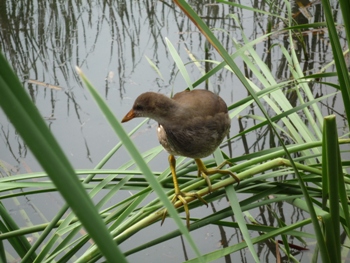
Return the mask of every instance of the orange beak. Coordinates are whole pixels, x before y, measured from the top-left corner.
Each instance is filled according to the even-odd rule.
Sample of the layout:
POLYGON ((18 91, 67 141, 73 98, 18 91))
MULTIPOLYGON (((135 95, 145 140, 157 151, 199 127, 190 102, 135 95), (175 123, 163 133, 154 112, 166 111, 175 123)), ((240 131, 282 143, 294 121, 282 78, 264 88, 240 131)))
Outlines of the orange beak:
POLYGON ((135 113, 132 108, 124 117, 121 122, 123 123, 128 121, 134 118, 135 117, 135 113))

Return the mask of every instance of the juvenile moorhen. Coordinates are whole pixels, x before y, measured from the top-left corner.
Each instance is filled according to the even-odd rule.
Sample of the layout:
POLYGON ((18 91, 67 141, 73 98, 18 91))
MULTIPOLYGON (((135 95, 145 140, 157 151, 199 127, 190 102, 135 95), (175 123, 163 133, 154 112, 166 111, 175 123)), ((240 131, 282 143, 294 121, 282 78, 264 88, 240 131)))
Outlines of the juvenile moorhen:
POLYGON ((171 203, 175 203, 177 199, 182 202, 185 209, 187 226, 189 226, 189 212, 186 196, 194 196, 206 204, 207 204, 198 194, 181 192, 178 185, 175 168, 176 164, 175 156, 184 156, 194 159, 198 167, 198 174, 205 179, 211 192, 211 183, 208 175, 218 173, 231 175, 239 184, 239 179, 230 170, 221 170, 222 165, 216 168, 208 169, 200 159, 212 154, 229 132, 231 123, 228 113, 227 105, 221 97, 207 90, 194 90, 190 91, 185 91, 175 94, 172 99, 158 93, 148 92, 141 94, 136 100, 132 108, 121 121, 126 122, 136 117, 148 117, 153 119, 158 122, 158 128, 157 132, 159 141, 166 151, 170 154, 168 158, 174 184, 175 194, 171 203))

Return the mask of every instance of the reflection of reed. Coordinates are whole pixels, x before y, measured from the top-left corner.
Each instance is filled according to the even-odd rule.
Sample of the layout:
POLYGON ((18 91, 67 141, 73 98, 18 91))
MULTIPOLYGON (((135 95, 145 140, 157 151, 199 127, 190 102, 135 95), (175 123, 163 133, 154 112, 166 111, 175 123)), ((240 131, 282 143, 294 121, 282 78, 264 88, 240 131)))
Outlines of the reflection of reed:
POLYGON ((31 79, 27 79, 29 80, 26 82, 33 84, 37 84, 35 85, 41 86, 52 89, 57 90, 62 90, 62 87, 60 87, 56 85, 52 85, 48 83, 46 83, 39 81, 31 79))
MULTIPOLYGON (((16 144, 14 145, 10 143, 10 134, 13 130, 10 130, 9 126, 5 127, 1 124, 0 123, 1 135, 3 136, 1 136, 4 140, 9 154, 15 159, 17 163, 20 163, 22 158, 24 158, 27 154, 27 146, 23 142, 19 136, 18 134, 16 137, 16 144)), ((18 169, 13 166, 9 164, 6 165, 3 160, 0 160, 0 168, 5 169, 6 166, 9 171, 6 171, 2 174, 0 169, 0 174, 3 175, 10 174, 14 173, 15 175, 18 171, 18 169)))
MULTIPOLYGON (((93 6, 89 4, 85 5, 79 0, 64 6, 56 1, 49 3, 41 1, 31 1, 31 5, 24 1, 2 1, 0 15, 0 43, 3 51, 17 73, 24 80, 29 78, 54 85, 70 88, 81 84, 75 73, 74 66, 77 65, 81 67, 89 63, 89 56, 94 51, 103 27, 108 26, 112 41, 105 41, 104 45, 110 50, 110 63, 117 62, 117 72, 113 72, 118 80, 121 96, 124 91, 126 75, 126 66, 131 63, 132 70, 143 59, 142 55, 136 56, 142 47, 142 42, 152 42, 153 51, 152 61, 160 62, 159 56, 164 54, 168 56, 164 40, 164 30, 170 35, 168 23, 175 23, 178 29, 180 39, 187 49, 192 50, 192 42, 199 43, 199 48, 202 48, 202 37, 198 34, 193 34, 194 26, 175 7, 173 3, 160 2, 156 4, 150 1, 124 3, 119 1, 113 2, 100 0, 93 6), (149 32, 148 39, 139 38, 143 30, 149 32), (86 40, 89 35, 94 37, 92 43, 86 40)), ((222 28, 229 31, 233 20, 225 17, 232 9, 222 5, 193 1, 193 6, 204 17, 206 22, 213 28, 222 28)), ((228 49, 233 46, 229 44, 230 36, 223 33, 220 37, 223 42, 227 43, 228 49)), ((105 87, 108 88, 108 80, 105 87)), ((107 77, 110 72, 106 72, 107 77)))
MULTIPOLYGON (((26 85, 34 102, 38 94, 36 85, 44 82, 56 87, 65 87, 67 99, 67 108, 73 108, 81 124, 80 107, 75 99, 77 90, 72 87, 81 85, 73 67, 77 65, 81 67, 92 63, 89 58, 98 43, 102 28, 108 26, 111 40, 105 40, 103 44, 109 49, 110 57, 109 63, 116 63, 116 72, 106 70, 105 94, 107 98, 111 82, 119 87, 120 97, 123 97, 127 75, 127 65, 132 71, 144 58, 143 43, 152 43, 153 51, 151 59, 159 67, 160 56, 168 56, 164 41, 164 31, 168 34, 177 33, 169 31, 169 23, 175 24, 181 45, 177 45, 179 53, 183 53, 182 45, 196 56, 196 53, 201 53, 200 59, 214 60, 219 59, 194 26, 172 3, 147 1, 138 2, 110 1, 97 1, 94 6, 90 3, 85 5, 80 0, 65 5, 55 1, 49 3, 45 1, 20 1, 0 1, 0 43, 1 49, 19 76, 24 80, 32 79, 31 84, 26 85), (143 31, 148 32, 147 39, 140 38, 143 31), (87 41, 88 36, 93 36, 93 42, 87 41)), ((285 10, 284 1, 269 3, 255 2, 253 8, 270 12, 278 16, 267 16, 248 11, 232 6, 217 4, 211 1, 191 1, 189 2, 211 28, 220 28, 216 35, 230 52, 234 52, 232 38, 240 42, 241 36, 238 26, 242 28, 250 39, 254 39, 285 24, 279 17, 285 10), (233 20, 227 14, 234 14, 239 19, 233 20)), ((303 64, 303 70, 307 73, 314 72, 328 60, 329 45, 324 41, 323 31, 315 30, 295 32, 295 42, 298 49, 298 58, 303 64)), ((286 35, 278 33, 263 42, 263 47, 257 45, 256 49, 261 49, 262 58, 279 81, 292 78, 290 66, 278 48, 273 48, 277 44, 283 45, 288 51, 289 45, 286 35)), ((299 1, 294 6, 293 12, 296 23, 320 22, 324 20, 322 16, 321 7, 317 2, 299 1), (304 9, 312 5, 313 12, 304 9)), ((233 81, 232 75, 227 71, 219 71, 211 81, 214 88, 220 90, 222 85, 233 81)), ((169 83, 173 83, 177 70, 174 63, 169 76, 169 83)), ((294 106, 296 102, 295 93, 287 90, 291 102, 294 106)), ((244 67, 246 77, 254 80, 253 73, 244 67)), ((212 67, 212 63, 204 63, 207 73, 212 67)), ((322 85, 310 82, 310 85, 318 85, 322 90, 322 85)), ((54 114, 54 104, 51 110, 54 114)), ((163 87, 164 83, 157 85, 163 87)), ((267 134, 263 131, 259 134, 267 134)), ((261 143, 257 139, 256 144, 261 143)))
MULTIPOLYGON (((72 66, 82 66, 89 62, 89 55, 93 52, 101 33, 102 28, 106 23, 109 28, 111 39, 110 46, 108 39, 105 44, 110 51, 110 63, 117 61, 117 72, 113 72, 120 88, 121 97, 125 87, 126 71, 126 64, 131 63, 132 70, 144 57, 136 55, 143 42, 152 42, 153 50, 152 61, 159 62, 159 55, 168 55, 165 47, 163 31, 168 29, 168 23, 175 23, 178 29, 180 39, 187 49, 193 52, 192 42, 199 43, 199 49, 205 53, 203 39, 200 34, 194 33, 195 28, 188 19, 184 19, 182 13, 175 8, 173 3, 144 1, 127 3, 123 2, 98 1, 94 6, 77 1, 67 5, 63 5, 55 1, 50 4, 44 1, 31 1, 31 5, 23 1, 1 1, 0 6, 0 42, 1 48, 19 76, 25 79, 31 78, 35 80, 69 88, 80 84, 72 66), (140 39, 141 31, 149 32, 148 39, 140 39), (91 44, 86 40, 87 35, 95 36, 91 44)), ((234 13, 242 24, 238 26, 251 30, 250 37, 255 38, 263 33, 268 32, 282 22, 278 17, 272 16, 267 20, 263 15, 244 11, 235 7, 208 2, 190 1, 191 5, 203 18, 211 28, 219 28, 228 33, 218 33, 219 38, 229 51, 234 52, 231 37, 238 33, 236 21, 226 16, 234 13), (254 28, 249 29, 245 22, 251 23, 251 19, 244 18, 253 15, 254 28), (267 22, 267 31, 263 24, 263 20, 267 22)), ((315 54, 324 51, 325 45, 321 45, 319 34, 311 35, 307 34, 299 37, 300 49, 300 60, 304 49, 304 57, 310 56, 311 65, 307 60, 304 64, 305 71, 314 69, 315 54)), ((271 55, 276 63, 274 69, 279 79, 289 79, 287 65, 284 57, 279 54, 274 54, 270 47, 279 42, 270 40, 265 43, 266 64, 271 66, 271 55)), ((284 9, 283 1, 270 5, 255 2, 255 8, 278 14, 284 9)), ((295 18, 301 23, 305 23, 305 19, 300 9, 304 9, 312 4, 299 2, 295 6, 295 18)), ((307 21, 312 22, 321 21, 320 12, 320 5, 314 4, 315 12, 307 17, 307 21)), ((205 55, 207 59, 215 59, 215 52, 211 51, 205 55)), ((226 71, 224 76, 219 76, 218 80, 229 76, 226 71)), ((247 77, 253 78, 250 72, 246 72, 247 77)), ((284 44, 288 49, 288 44, 285 39, 284 44)), ((107 80, 106 89, 110 85, 107 80)), ((105 75, 110 76, 108 70, 105 75)))
MULTIPOLYGON (((157 64, 168 54, 164 40, 164 36, 175 33, 168 23, 175 23, 178 31, 186 34, 178 34, 182 44, 192 51, 192 43, 199 43, 199 50, 202 45, 202 37, 198 34, 192 34, 194 28, 190 21, 181 14, 175 7, 173 3, 160 2, 156 3, 146 0, 141 2, 131 1, 127 3, 123 1, 95 1, 93 6, 90 2, 73 1, 66 4, 56 1, 51 2, 34 0, 29 1, 0 1, 0 48, 27 89, 34 103, 38 102, 38 97, 41 93, 50 104, 49 113, 44 115, 50 126, 56 119, 56 104, 57 96, 65 96, 66 100, 58 98, 62 101, 66 101, 67 115, 73 113, 82 127, 85 111, 81 107, 79 99, 83 96, 82 89, 74 88, 82 86, 74 68, 77 64, 80 67, 89 67, 93 62, 91 56, 96 50, 97 45, 102 42, 104 49, 109 50, 109 64, 115 71, 106 68, 105 96, 108 97, 108 92, 111 85, 118 86, 121 98, 125 92, 125 84, 128 77, 141 62, 144 58, 146 44, 150 43, 154 51, 150 58, 157 64), (110 38, 101 41, 102 29, 109 28, 110 38), (141 32, 148 32, 146 40, 141 32), (62 91, 53 91, 52 89, 63 88, 62 91)), ((217 7, 206 6, 202 3, 196 3, 196 9, 208 17, 206 21, 214 27, 224 26, 222 18, 218 19, 217 7)), ((168 82, 173 83, 177 70, 174 62, 170 59, 173 64, 168 82)), ((13 151, 14 158, 19 163, 19 159, 26 156, 18 156, 17 151, 13 151)), ((158 79, 160 88, 164 87, 164 83, 158 79)), ((85 142, 88 157, 89 151, 87 142, 85 142)), ((184 52, 180 47, 178 52, 184 52)), ((11 129, 13 136, 15 131, 11 129)))

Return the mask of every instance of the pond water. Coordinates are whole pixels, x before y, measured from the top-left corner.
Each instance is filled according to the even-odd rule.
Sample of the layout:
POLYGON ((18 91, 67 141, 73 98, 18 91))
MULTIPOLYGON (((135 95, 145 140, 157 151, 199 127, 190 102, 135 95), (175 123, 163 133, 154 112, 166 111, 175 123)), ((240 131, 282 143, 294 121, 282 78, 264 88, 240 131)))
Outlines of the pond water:
MULTIPOLYGON (((205 39, 179 9, 170 2, 154 1, 40 1, 1 1, 0 6, 0 49, 17 74, 75 169, 93 168, 119 141, 76 74, 75 66, 80 67, 107 102, 119 120, 131 107, 135 98, 144 91, 154 91, 169 95, 184 90, 186 84, 168 50, 165 38, 170 40, 187 66, 192 82, 201 76, 201 70, 208 70, 211 66, 203 62, 200 69, 190 60, 189 53, 199 59, 222 60, 212 48, 206 49, 207 45, 205 39), (147 58, 160 70, 161 76, 153 69, 147 58)), ((269 24, 272 28, 281 27, 280 21, 257 15, 252 12, 208 1, 190 1, 194 8, 212 28, 221 28, 216 32, 220 40, 230 52, 234 51, 233 38, 240 42, 243 37, 237 27, 241 26, 248 37, 253 39, 265 34, 269 24), (235 14, 242 23, 238 26, 228 14, 235 14)), ((3 166, 0 171, 3 175, 25 173, 43 170, 0 109, 0 161, 3 166)), ((302 33, 310 59, 304 60, 301 48, 299 54, 305 71, 315 71, 332 60, 331 52, 326 33, 311 31, 302 33)), ((149 262, 180 262, 185 260, 180 237, 127 257, 132 262, 139 262, 145 259, 149 262)), ((229 105, 246 96, 247 92, 237 78, 227 71, 223 70, 210 79, 210 83, 202 84, 200 88, 208 88, 221 95, 229 105)), ((202 251, 211 251, 220 246, 225 235, 230 244, 241 241, 240 233, 214 226, 192 232, 202 251)), ((31 196, 19 208, 7 201, 8 208, 15 215, 23 208, 35 218, 39 208, 49 219, 64 202, 58 195, 47 194, 47 198, 31 196)), ((288 79, 290 75, 287 64, 277 52, 267 52, 270 44, 265 40, 255 47, 266 62, 274 71, 278 80, 288 79)), ((141 152, 158 145, 155 131, 156 123, 151 121, 132 137, 141 152)), ((169 218, 162 227, 157 224, 139 233, 138 237, 124 243, 120 248, 127 250, 138 245, 138 238, 154 238, 158 231, 168 231, 175 227, 169 218)), ((301 23, 324 21, 320 5, 312 5, 301 13, 295 10, 297 20, 301 23)), ((129 155, 121 151, 104 167, 114 169, 129 160, 129 155)), ((237 253, 216 262, 242 261, 251 262, 251 257, 245 249, 241 254, 237 253)), ((161 171, 168 167, 166 152, 150 164, 153 169, 161 171)), ((264 147, 267 142, 256 138, 257 134, 250 134, 248 138, 250 151, 264 147)), ((235 141, 231 151, 224 149, 230 156, 240 156, 246 152, 241 141, 235 141)), ((258 247, 261 259, 276 261, 267 243, 258 247)), ((192 210, 191 215, 199 217, 209 213, 211 209, 220 209, 222 201, 214 203, 215 207, 192 210)), ((294 221, 298 212, 285 209, 286 217, 294 221)), ((234 118, 230 135, 235 135, 240 130, 234 118)), ((131 121, 124 125, 126 130, 131 131, 139 122, 131 121)), ((315 92, 320 94, 329 92, 322 86, 315 84, 315 92)), ((303 262, 311 261, 307 252, 296 257, 303 262)), ((331 107, 342 113, 335 100, 329 102, 331 107)), ((282 35, 275 38, 288 48, 282 35)), ((255 8, 269 8, 257 2, 255 8)), ((251 6, 251 1, 240 1, 244 5, 251 6)), ((271 8, 284 8, 283 2, 271 8)), ((247 71, 247 77, 254 81, 254 77, 247 71)), ((257 215, 263 216, 266 211, 257 211, 257 215)), ((243 70, 244 64, 238 60, 239 65, 243 70)), ((189 257, 193 256, 191 251, 187 251, 189 257)))

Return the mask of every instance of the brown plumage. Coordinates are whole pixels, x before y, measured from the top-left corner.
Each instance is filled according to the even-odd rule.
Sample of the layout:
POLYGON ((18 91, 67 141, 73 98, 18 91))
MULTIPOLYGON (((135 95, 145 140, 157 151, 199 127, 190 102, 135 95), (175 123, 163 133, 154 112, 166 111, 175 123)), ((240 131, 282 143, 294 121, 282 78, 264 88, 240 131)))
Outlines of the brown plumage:
POLYGON ((229 131, 230 127, 230 120, 225 102, 218 95, 206 90, 195 90, 191 91, 185 91, 177 94, 171 99, 162 94, 150 92, 141 94, 136 100, 132 109, 124 118, 122 123, 136 117, 148 117, 154 119, 159 123, 158 132, 158 138, 163 147, 171 154, 177 156, 183 156, 196 159, 205 157, 211 154, 220 144, 229 131))
MULTIPOLYGON (((188 194, 181 192, 178 186, 175 169, 175 160, 174 156, 183 156, 195 159, 200 173, 206 180, 211 191, 211 184, 208 175, 216 173, 229 174, 239 182, 239 180, 230 170, 211 169, 207 169, 200 159, 212 154, 229 132, 231 124, 226 104, 221 97, 207 90, 193 90, 191 91, 185 91, 175 94, 172 99, 158 93, 150 92, 143 93, 136 99, 132 108, 123 119, 122 122, 128 121, 136 117, 148 117, 153 119, 158 122, 158 128, 157 132, 159 141, 169 154, 169 161, 174 182, 175 193, 174 202, 178 199, 184 204, 187 218, 187 224, 189 227, 189 214, 186 200, 183 197, 194 194, 188 194)), ((199 195, 195 196, 206 203, 199 195)))

